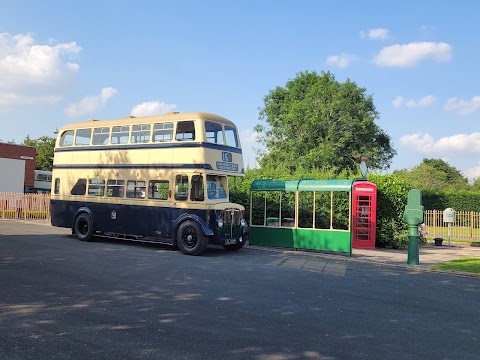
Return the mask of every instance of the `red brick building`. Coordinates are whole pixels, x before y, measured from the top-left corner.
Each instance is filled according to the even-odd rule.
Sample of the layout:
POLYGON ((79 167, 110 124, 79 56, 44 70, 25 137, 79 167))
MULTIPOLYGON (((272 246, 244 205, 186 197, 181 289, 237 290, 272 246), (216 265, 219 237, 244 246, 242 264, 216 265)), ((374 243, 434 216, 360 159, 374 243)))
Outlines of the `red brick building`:
MULTIPOLYGON (((4 159, 23 160, 25 163, 25 173, 23 187, 24 185, 24 191, 28 191, 29 189, 33 189, 34 185, 35 172, 35 168, 36 148, 31 146, 20 145, 0 142, 0 159, 4 159)), ((0 169, 0 172, 4 172, 8 171, 8 169, 0 169)))

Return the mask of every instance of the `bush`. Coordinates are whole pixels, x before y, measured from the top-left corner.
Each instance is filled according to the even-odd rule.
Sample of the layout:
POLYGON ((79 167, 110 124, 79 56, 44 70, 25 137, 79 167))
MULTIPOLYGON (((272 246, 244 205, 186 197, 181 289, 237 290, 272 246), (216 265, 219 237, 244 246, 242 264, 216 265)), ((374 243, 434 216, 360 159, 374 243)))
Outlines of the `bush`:
POLYGON ((377 227, 376 246, 388 248, 405 248, 408 244, 408 226, 403 220, 403 214, 407 200, 408 192, 411 188, 409 184, 397 176, 392 174, 385 175, 375 174, 368 175, 368 180, 377 185, 377 227))

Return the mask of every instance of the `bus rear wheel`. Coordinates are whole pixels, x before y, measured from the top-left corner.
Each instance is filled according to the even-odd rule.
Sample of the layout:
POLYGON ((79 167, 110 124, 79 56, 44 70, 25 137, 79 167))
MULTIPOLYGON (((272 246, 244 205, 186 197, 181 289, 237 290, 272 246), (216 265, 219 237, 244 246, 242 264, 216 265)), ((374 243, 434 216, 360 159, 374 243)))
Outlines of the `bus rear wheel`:
POLYGON ((179 248, 184 254, 191 255, 201 255, 205 250, 208 244, 208 239, 205 237, 203 232, 198 223, 193 221, 187 220, 180 225, 177 232, 177 244, 179 248))
POLYGON ((93 223, 92 219, 90 215, 86 213, 81 213, 76 217, 73 230, 78 239, 82 241, 91 241, 93 237, 93 223))

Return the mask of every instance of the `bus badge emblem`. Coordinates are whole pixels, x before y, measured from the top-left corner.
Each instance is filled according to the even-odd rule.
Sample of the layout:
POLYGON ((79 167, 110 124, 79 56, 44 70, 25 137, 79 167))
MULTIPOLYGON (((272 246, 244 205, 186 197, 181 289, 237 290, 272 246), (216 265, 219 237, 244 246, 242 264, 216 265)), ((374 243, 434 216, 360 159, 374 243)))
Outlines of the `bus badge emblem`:
POLYGON ((111 213, 111 219, 116 220, 117 215, 115 210, 114 209, 111 213))

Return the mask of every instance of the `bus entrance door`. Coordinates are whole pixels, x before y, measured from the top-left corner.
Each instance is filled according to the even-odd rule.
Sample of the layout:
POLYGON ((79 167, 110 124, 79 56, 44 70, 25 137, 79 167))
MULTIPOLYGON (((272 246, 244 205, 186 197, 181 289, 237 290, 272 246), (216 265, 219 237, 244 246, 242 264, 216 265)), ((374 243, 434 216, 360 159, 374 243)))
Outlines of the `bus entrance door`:
POLYGON ((353 222, 352 237, 352 248, 363 249, 375 249, 376 227, 376 185, 373 183, 365 181, 357 181, 353 184, 352 193, 352 203, 353 222))

